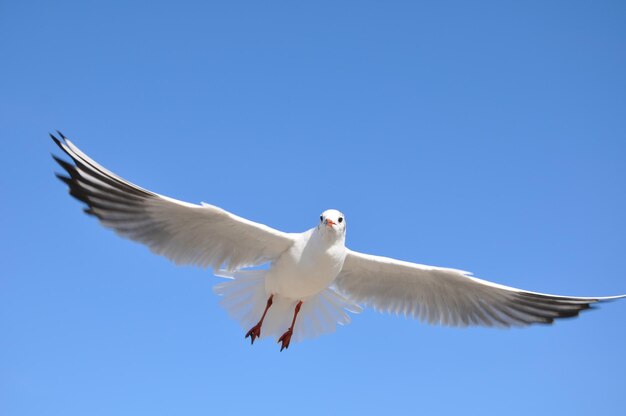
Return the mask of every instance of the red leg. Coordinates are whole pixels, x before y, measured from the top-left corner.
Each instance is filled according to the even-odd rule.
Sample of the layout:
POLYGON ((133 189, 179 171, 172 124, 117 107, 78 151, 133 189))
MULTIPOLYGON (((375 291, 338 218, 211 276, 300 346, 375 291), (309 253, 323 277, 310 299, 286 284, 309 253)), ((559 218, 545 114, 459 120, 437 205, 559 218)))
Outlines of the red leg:
POLYGON ((253 344, 256 338, 259 338, 261 334, 261 329, 263 321, 266 315, 268 310, 271 306, 273 302, 273 295, 271 295, 268 300, 265 309, 259 322, 253 327, 248 331, 245 337, 246 338, 250 337, 251 339, 251 344, 253 344))
POLYGON ((296 304, 296 305, 292 322, 291 326, 288 329, 279 339, 280 340, 277 341, 282 343, 280 352, 281 351, 289 347, 290 341, 293 334, 293 329, 295 325, 296 319, 299 312, 302 304, 304 302, 300 301, 296 304))

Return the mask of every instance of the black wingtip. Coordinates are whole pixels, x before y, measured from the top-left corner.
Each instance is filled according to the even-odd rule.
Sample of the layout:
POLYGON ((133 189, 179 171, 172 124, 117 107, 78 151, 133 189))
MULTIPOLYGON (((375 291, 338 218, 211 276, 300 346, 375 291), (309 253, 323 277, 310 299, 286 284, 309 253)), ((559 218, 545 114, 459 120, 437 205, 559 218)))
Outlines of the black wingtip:
POLYGON ((68 162, 60 158, 53 154, 52 153, 52 158, 65 170, 69 173, 71 174, 71 172, 75 170, 74 166, 72 165, 68 162))
POLYGON ((71 178, 59 173, 55 173, 55 176, 60 180, 66 184, 66 185, 71 186, 71 178))
POLYGON ((61 146, 61 144, 60 140, 51 133, 49 133, 50 138, 59 146, 61 146))
POLYGON ((56 130, 57 134, 63 139, 66 140, 66 137, 58 130, 56 130))

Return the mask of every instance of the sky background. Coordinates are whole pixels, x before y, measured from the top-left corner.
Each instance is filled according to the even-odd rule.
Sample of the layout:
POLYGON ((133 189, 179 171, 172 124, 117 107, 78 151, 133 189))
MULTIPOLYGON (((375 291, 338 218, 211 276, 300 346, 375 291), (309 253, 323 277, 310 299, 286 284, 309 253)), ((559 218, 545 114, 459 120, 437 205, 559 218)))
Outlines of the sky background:
POLYGON ((0 122, 3 138, 0 212, 2 267, 0 274, 0 414, 7 416, 277 414, 508 414, 616 414, 623 410, 626 387, 626 301, 609 303, 576 319, 521 330, 459 329, 427 326, 412 320, 366 311, 336 333, 300 343, 283 352, 269 339, 250 345, 241 328, 225 314, 211 288, 218 281, 209 271, 175 265, 97 225, 54 177, 51 153, 60 153, 46 135, 57 128, 105 167, 148 189, 189 202, 205 201, 285 231, 302 231, 315 225, 323 209, 340 208, 349 221, 347 244, 352 249, 422 263, 460 268, 495 282, 555 294, 588 296, 626 294, 626 23, 626 4, 622 1, 492 1, 306 2, 0 1, 0 122))

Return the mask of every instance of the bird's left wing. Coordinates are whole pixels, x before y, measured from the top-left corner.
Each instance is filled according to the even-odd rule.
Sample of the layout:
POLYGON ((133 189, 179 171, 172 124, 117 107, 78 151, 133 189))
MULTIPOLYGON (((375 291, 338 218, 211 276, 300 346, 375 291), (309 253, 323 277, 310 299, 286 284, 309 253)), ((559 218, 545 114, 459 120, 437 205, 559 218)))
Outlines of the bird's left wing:
POLYGON ((343 268, 335 282, 337 289, 352 300, 382 311, 402 314, 432 323, 456 326, 478 325, 507 327, 514 326, 523 326, 535 323, 551 323, 557 318, 577 316, 580 311, 589 308, 594 302, 616 299, 625 296, 603 297, 570 297, 550 295, 526 291, 493 283, 473 277, 467 272, 454 269, 435 267, 406 262, 384 257, 370 255, 348 250, 343 268))
POLYGON ((56 175, 68 185, 70 194, 87 205, 85 212, 98 218, 102 224, 122 236, 145 244, 154 252, 165 256, 178 264, 193 264, 205 267, 233 269, 260 264, 275 258, 290 247, 294 240, 291 235, 232 214, 216 206, 205 204, 191 204, 160 195, 136 186, 102 167, 59 133, 61 138, 51 137, 55 142, 72 160, 74 164, 53 156, 69 176, 56 175))

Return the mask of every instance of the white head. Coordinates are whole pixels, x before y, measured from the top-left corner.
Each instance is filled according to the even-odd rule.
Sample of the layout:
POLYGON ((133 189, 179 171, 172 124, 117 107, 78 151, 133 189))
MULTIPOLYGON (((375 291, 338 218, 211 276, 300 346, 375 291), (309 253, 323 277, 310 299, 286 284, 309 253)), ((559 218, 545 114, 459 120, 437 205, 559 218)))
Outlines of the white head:
POLYGON ((344 235, 346 230, 346 225, 345 216, 339 211, 334 209, 330 209, 323 212, 320 216, 320 222, 317 229, 326 233, 332 233, 338 235, 344 235))

